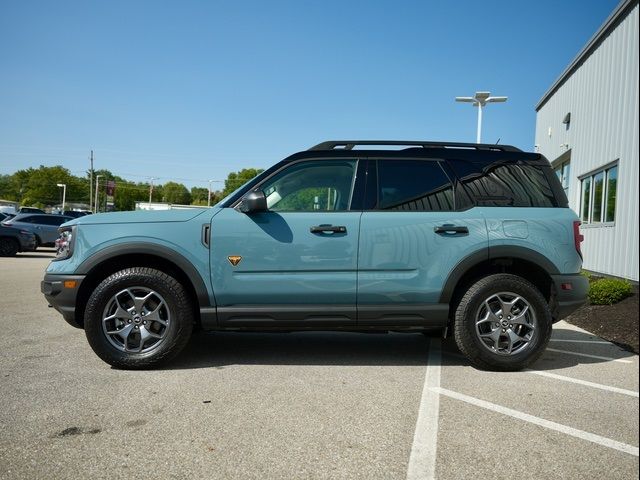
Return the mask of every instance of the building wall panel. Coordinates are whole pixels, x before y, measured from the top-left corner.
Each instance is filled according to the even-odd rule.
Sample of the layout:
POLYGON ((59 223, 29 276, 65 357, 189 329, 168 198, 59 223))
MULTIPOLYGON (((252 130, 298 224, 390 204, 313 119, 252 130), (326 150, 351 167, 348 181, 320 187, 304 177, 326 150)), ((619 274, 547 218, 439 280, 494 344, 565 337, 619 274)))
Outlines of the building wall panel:
POLYGON ((638 224, 640 212, 638 202, 639 180, 638 67, 638 4, 604 39, 600 44, 546 101, 539 107, 536 124, 536 149, 553 162, 569 152, 571 157, 569 191, 568 195, 571 207, 578 213, 581 192, 579 177, 614 161, 619 161, 615 225, 601 226, 585 225, 582 230, 585 237, 583 247, 585 268, 598 272, 638 280, 639 249, 638 224), (570 111, 571 121, 568 128, 561 122, 570 111))

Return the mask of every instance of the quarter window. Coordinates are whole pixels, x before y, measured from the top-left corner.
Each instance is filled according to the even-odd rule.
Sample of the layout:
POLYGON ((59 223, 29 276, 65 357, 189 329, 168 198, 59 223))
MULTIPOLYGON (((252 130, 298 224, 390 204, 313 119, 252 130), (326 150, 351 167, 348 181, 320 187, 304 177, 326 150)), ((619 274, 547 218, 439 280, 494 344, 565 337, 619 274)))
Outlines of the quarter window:
POLYGON ((385 210, 428 211, 450 211, 454 209, 452 184, 437 161, 421 160, 379 160, 378 165, 378 209, 385 210))
POLYGON ((618 165, 615 165, 601 169, 581 178, 581 187, 580 216, 583 223, 597 224, 606 223, 613 223, 615 220, 616 196, 617 191, 618 165))

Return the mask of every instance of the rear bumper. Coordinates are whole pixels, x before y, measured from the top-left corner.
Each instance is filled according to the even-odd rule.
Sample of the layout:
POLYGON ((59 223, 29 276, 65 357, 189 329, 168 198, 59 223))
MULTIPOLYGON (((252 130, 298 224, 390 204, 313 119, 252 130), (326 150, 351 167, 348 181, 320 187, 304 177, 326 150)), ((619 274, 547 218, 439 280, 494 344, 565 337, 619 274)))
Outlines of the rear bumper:
POLYGON ((552 275, 554 293, 551 304, 554 322, 558 321, 566 317, 586 303, 589 286, 588 280, 585 276, 578 274, 570 275, 552 275))
POLYGON ((41 283, 41 291, 49 304, 58 311, 69 324, 77 328, 82 328, 82 326, 76 319, 76 301, 78 292, 81 284, 85 277, 84 275, 61 275, 45 274, 45 278, 41 283))

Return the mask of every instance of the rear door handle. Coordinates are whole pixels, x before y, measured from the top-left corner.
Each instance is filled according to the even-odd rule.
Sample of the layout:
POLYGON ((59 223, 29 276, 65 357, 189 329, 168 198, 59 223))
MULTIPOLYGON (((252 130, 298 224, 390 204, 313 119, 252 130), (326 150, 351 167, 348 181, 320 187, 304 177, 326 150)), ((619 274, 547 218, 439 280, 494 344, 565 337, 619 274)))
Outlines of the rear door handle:
POLYGON ((469 233, 468 227, 464 226, 458 226, 450 224, 443 225, 434 227, 434 232, 440 234, 462 233, 467 234, 469 233))
POLYGON ((310 227, 310 233, 346 233, 347 231, 346 226, 321 225, 315 226, 310 227))

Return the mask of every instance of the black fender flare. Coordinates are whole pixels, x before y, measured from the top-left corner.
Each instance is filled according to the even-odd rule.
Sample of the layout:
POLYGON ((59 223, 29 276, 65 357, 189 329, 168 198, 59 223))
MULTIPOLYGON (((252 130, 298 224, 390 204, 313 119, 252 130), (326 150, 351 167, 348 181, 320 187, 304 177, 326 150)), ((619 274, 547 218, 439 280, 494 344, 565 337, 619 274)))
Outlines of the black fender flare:
POLYGON ((511 258, 523 260, 533 263, 539 266, 550 276, 560 274, 558 268, 546 257, 538 252, 526 247, 509 245, 499 245, 480 250, 474 252, 458 263, 449 274, 442 290, 440 298, 440 303, 449 303, 452 299, 455 288, 460 280, 469 270, 478 265, 491 259, 506 258, 511 258))
POLYGON ((87 275, 97 266, 111 259, 126 255, 137 254, 153 255, 173 264, 184 272, 191 282, 195 291, 200 307, 204 307, 211 306, 210 296, 202 277, 190 261, 182 255, 167 247, 156 244, 144 242, 132 242, 130 243, 112 245, 101 250, 83 261, 76 270, 75 274, 82 275, 87 275))

